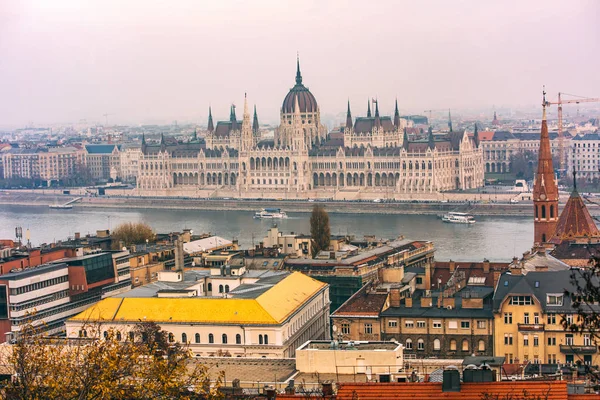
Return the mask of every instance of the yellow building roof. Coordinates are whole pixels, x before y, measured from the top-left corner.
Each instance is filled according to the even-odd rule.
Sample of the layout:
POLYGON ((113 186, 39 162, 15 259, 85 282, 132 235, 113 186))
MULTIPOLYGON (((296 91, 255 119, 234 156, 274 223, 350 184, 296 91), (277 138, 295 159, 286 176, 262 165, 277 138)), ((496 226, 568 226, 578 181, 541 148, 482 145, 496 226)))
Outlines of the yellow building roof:
POLYGON ((242 324, 276 324, 281 323, 298 308, 326 285, 299 272, 294 272, 255 299, 221 298, 160 298, 156 297, 144 298, 108 298, 103 300, 72 318, 71 321, 91 321, 136 322, 140 320, 159 322, 176 322, 242 324))

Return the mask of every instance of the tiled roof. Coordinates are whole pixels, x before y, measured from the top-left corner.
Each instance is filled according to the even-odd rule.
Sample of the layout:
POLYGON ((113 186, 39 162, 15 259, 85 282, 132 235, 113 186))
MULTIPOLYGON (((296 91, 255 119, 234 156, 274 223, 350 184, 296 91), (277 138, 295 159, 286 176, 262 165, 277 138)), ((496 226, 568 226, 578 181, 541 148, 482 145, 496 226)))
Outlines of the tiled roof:
POLYGON ((560 215, 554 235, 550 241, 551 243, 560 244, 560 242, 581 239, 595 239, 596 242, 600 237, 600 232, 597 227, 587 208, 578 192, 574 190, 560 215))
MULTIPOLYGON (((375 117, 359 117, 355 119, 354 128, 354 133, 371 133, 375 124, 375 117)), ((380 118, 381 125, 384 131, 387 132, 395 131, 395 127, 391 118, 391 117, 384 116, 380 118)))
POLYGON ((371 286, 372 285, 368 284, 362 287, 359 291, 352 296, 334 312, 334 316, 364 316, 377 317, 385 305, 388 296, 387 292, 370 292, 371 286))
POLYGON ((516 399, 525 397, 525 394, 531 398, 540 398, 550 400, 566 400, 570 398, 567 393, 567 381, 525 381, 507 382, 471 383, 461 383, 459 392, 442 392, 442 383, 341 383, 337 393, 337 400, 352 400, 356 399, 365 400, 408 400, 441 398, 447 400, 481 400, 484 394, 489 394, 490 398, 512 398, 516 399))
MULTIPOLYGON (((455 267, 465 272, 465 277, 468 282, 471 277, 485 277, 484 286, 494 286, 493 276, 494 278, 494 271, 504 271, 508 269, 510 263, 505 263, 493 262, 489 263, 489 272, 484 272, 484 262, 454 262, 455 267)), ((433 285, 437 285, 438 278, 442 285, 445 285, 453 274, 453 271, 450 271, 450 262, 446 262, 436 261, 432 273, 431 281, 433 285)))
POLYGON ((477 133, 480 141, 490 141, 493 139, 494 133, 493 131, 482 131, 477 133))

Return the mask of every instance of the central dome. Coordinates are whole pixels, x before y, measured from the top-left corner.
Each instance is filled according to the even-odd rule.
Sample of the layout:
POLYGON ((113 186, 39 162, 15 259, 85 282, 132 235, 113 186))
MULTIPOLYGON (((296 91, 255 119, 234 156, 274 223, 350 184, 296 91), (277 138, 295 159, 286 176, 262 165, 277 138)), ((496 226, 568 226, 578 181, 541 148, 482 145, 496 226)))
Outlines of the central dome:
POLYGON ((284 100, 282 106, 282 113, 293 113, 294 111, 295 98, 297 95, 300 111, 302 113, 313 112, 317 112, 317 102, 313 94, 302 83, 302 77, 300 72, 299 59, 297 64, 296 85, 289 91, 284 100))

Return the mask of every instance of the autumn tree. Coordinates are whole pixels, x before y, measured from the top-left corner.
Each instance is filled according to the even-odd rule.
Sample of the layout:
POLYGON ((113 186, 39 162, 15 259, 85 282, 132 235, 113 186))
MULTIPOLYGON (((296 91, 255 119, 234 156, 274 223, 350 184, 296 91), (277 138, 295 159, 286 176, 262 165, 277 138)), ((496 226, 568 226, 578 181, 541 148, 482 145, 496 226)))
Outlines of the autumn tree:
POLYGON ((44 338, 42 328, 27 326, 13 345, 4 348, 7 352, 0 355, 2 364, 14 372, 12 379, 5 388, 6 398, 28 400, 57 398, 69 400, 73 399, 203 399, 210 400, 223 398, 219 390, 222 374, 218 374, 216 379, 211 386, 208 368, 194 359, 186 344, 170 343, 168 334, 154 324, 141 323, 132 331, 137 335, 141 332, 152 332, 152 341, 145 341, 138 335, 132 340, 125 333, 112 329, 103 330, 101 325, 88 325, 84 327, 87 337, 76 339, 44 338))
POLYGON ((312 256, 315 257, 320 251, 328 249, 330 244, 330 226, 328 213, 322 205, 314 205, 313 208, 310 220, 312 256))
POLYGON ((140 222, 135 223, 127 222, 119 225, 114 229, 111 235, 112 239, 112 245, 113 249, 119 249, 123 246, 128 246, 134 244, 139 244, 149 242, 154 242, 155 238, 155 234, 151 227, 147 224, 140 222))

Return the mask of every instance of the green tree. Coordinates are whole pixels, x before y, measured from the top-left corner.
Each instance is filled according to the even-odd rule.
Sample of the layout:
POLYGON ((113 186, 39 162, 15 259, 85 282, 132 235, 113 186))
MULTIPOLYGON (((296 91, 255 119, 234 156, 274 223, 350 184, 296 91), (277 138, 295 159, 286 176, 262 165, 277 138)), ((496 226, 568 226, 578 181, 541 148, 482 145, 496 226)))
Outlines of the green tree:
POLYGON ((322 205, 314 205, 313 208, 310 220, 312 244, 311 242, 312 252, 312 256, 315 257, 320 251, 329 249, 330 239, 330 226, 328 213, 322 205))
POLYGON ((112 245, 113 249, 119 249, 121 245, 126 246, 137 244, 146 243, 146 241, 153 243, 155 240, 155 233, 149 225, 141 222, 135 223, 127 222, 129 223, 123 223, 117 226, 113 231, 111 235, 112 239, 112 245))

